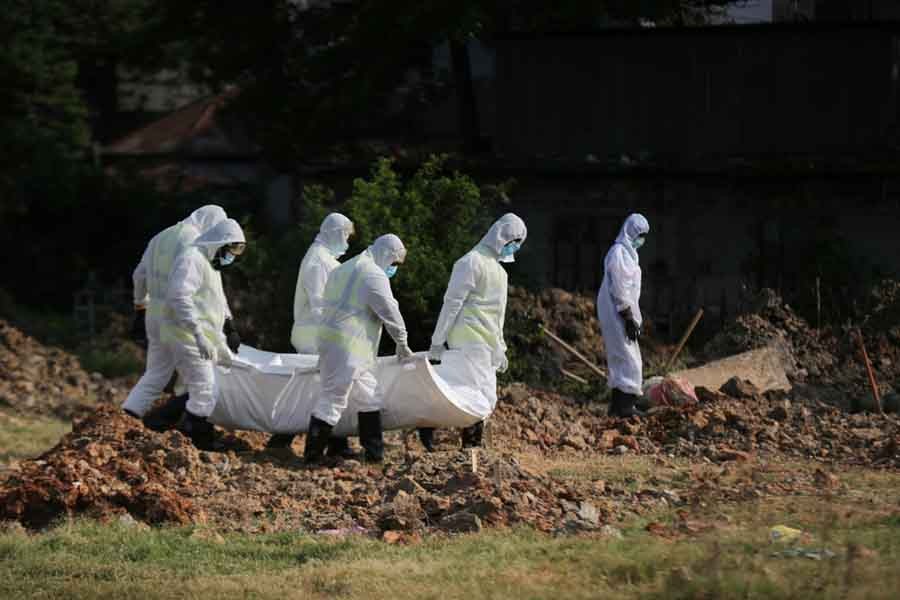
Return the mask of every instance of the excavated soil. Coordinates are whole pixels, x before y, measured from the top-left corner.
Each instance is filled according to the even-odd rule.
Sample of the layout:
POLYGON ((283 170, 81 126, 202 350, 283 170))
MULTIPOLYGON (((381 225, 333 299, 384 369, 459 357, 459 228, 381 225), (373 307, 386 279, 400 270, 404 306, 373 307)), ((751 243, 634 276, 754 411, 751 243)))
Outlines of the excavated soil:
MULTIPOLYGON (((597 374, 547 336, 542 333, 541 326, 545 327, 577 350, 580 354, 599 367, 606 369, 606 353, 597 318, 595 298, 554 288, 535 293, 519 287, 510 287, 505 328, 506 340, 512 354, 511 361, 518 370, 514 375, 532 385, 547 387, 548 383, 559 382, 563 377, 561 368, 589 381, 597 381, 597 374)), ((664 363, 673 348, 655 340, 648 334, 640 341, 645 367, 652 369, 664 363)))
MULTIPOLYGON (((412 434, 389 433, 387 460, 383 467, 345 461, 310 470, 294 454, 265 451, 266 434, 221 432, 226 452, 199 452, 176 430, 158 434, 117 410, 122 390, 84 372, 73 356, 43 346, 0 321, 0 398, 15 408, 59 415, 78 413, 72 432, 39 458, 22 461, 0 474, 0 520, 13 520, 35 529, 75 515, 158 524, 207 523, 221 530, 260 531, 367 532, 393 542, 414 539, 424 531, 460 532, 522 524, 547 532, 603 532, 603 526, 629 514, 650 514, 658 507, 838 490, 841 484, 832 472, 848 465, 900 469, 900 419, 894 415, 850 414, 822 400, 814 384, 834 381, 850 390, 857 380, 846 376, 852 346, 837 334, 818 336, 782 302, 770 299, 758 310, 737 320, 706 347, 710 354, 739 352, 778 339, 789 343, 796 360, 794 392, 761 395, 746 382, 731 381, 719 391, 698 389, 698 403, 677 407, 657 407, 646 418, 625 420, 605 417, 605 406, 517 383, 501 388, 499 404, 486 429, 487 449, 460 452, 458 431, 437 431, 437 452, 425 454, 412 434), (593 475, 570 477, 545 464, 614 465, 617 456, 643 456, 662 465, 689 464, 678 485, 653 477, 632 486, 593 475), (802 459, 806 467, 798 469, 791 463, 802 459)), ((535 296, 511 292, 511 312, 520 324, 544 322, 601 365, 603 358, 591 301, 551 290, 535 296)), ((530 329, 514 326, 510 334, 534 354, 535 369, 568 367, 561 351, 530 329)), ((882 377, 889 372, 877 341, 885 329, 874 320, 862 326, 882 377)), ((302 436, 294 444, 295 453, 302 449, 302 436)))
POLYGON ((767 493, 802 493, 821 485, 815 474, 799 473, 787 484, 758 485, 752 479, 714 491, 706 478, 688 491, 675 494, 663 484, 632 491, 589 480, 570 481, 525 468, 519 461, 526 456, 578 460, 606 455, 645 455, 662 460, 684 457, 697 464, 768 463, 810 458, 824 470, 851 464, 893 469, 900 467, 900 418, 860 414, 851 416, 831 406, 783 394, 761 397, 748 385, 736 386, 746 397, 736 398, 700 389, 700 402, 692 406, 658 409, 643 420, 610 419, 572 400, 519 385, 506 388, 489 428, 490 449, 460 452, 457 432, 439 431, 436 453, 425 454, 411 435, 389 433, 388 459, 384 466, 370 466, 354 461, 337 462, 318 469, 306 468, 295 455, 274 454, 263 449, 266 435, 244 432, 223 434, 226 453, 198 452, 179 432, 156 433, 111 407, 101 407, 75 423, 73 431, 41 457, 18 464, 0 484, 0 517, 39 529, 57 518, 82 514, 105 519, 126 515, 147 523, 208 523, 222 529, 249 531, 296 530, 312 531, 361 530, 390 536, 432 530, 456 532, 526 523, 542 531, 594 531, 623 512, 648 510, 661 500, 682 505, 703 498, 745 499, 767 493))
POLYGON ((4 320, 0 320, 0 407, 8 407, 19 413, 49 415, 68 420, 80 410, 101 403, 114 402, 128 392, 97 373, 88 373, 82 367, 77 357, 60 349, 45 346, 22 332, 4 320))

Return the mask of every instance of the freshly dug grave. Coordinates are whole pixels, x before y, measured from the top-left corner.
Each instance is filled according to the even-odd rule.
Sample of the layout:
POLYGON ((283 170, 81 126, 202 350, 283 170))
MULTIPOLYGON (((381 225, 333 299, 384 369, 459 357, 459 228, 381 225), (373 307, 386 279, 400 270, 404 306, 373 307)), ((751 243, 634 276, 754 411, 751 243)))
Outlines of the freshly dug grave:
POLYGON ((115 402, 127 391, 110 382, 98 373, 89 374, 82 368, 78 358, 60 349, 45 346, 22 332, 4 320, 0 320, 0 407, 6 406, 19 413, 50 415, 67 420, 80 410, 98 403, 115 402))

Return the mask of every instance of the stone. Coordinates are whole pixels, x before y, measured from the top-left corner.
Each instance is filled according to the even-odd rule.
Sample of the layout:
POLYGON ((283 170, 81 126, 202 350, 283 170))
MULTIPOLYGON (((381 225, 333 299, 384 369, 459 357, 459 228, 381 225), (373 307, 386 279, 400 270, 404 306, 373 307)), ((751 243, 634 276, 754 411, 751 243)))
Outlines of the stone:
POLYGON ((758 397, 760 393, 758 388, 749 381, 739 379, 738 377, 733 377, 722 385, 719 391, 724 394, 730 397, 740 399, 749 399, 758 397))
POLYGON ((586 523, 595 527, 599 526, 600 522, 600 514, 596 507, 591 502, 580 502, 578 513, 577 512, 578 518, 586 523))
POLYGON ((602 537, 611 539, 620 540, 624 537, 620 529, 611 525, 606 524, 599 528, 599 533, 602 537))
POLYGON ((439 521, 438 526, 441 530, 454 533, 465 533, 480 532, 483 527, 481 519, 478 516, 467 511, 461 511, 444 517, 439 521))
POLYGON ((749 453, 726 447, 721 447, 715 458, 721 462, 731 462, 729 461, 746 462, 752 458, 749 453))

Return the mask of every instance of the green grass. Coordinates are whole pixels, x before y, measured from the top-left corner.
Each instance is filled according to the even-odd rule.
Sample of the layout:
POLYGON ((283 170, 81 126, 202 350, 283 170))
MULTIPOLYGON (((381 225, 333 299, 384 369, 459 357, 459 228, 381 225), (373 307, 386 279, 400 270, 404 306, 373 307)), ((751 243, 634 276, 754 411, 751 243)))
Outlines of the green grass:
POLYGON ((814 537, 813 545, 830 547, 839 557, 821 562, 772 557, 774 547, 767 541, 767 529, 785 517, 785 505, 766 503, 734 507, 707 516, 718 524, 703 535, 672 541, 630 528, 622 540, 543 536, 525 529, 450 538, 432 536, 412 546, 392 546, 364 538, 333 540, 297 534, 255 535, 228 534, 216 542, 194 535, 191 528, 140 529, 86 521, 64 524, 43 534, 0 533, 0 598, 142 598, 155 599, 217 597, 276 598, 432 598, 436 599, 619 598, 893 598, 900 583, 896 562, 900 555, 900 516, 869 511, 848 516, 821 499, 795 508, 814 537), (847 553, 848 543, 861 543, 878 553, 871 558, 857 558, 847 553))
POLYGON ((33 457, 40 454, 56 444, 60 438, 71 430, 71 424, 47 417, 23 416, 0 410, 0 464, 15 460, 33 457))
POLYGON ((138 357, 132 353, 114 349, 95 347, 85 343, 77 349, 77 354, 83 369, 89 372, 98 372, 107 377, 114 378, 132 375, 141 374, 144 369, 144 362, 138 357))

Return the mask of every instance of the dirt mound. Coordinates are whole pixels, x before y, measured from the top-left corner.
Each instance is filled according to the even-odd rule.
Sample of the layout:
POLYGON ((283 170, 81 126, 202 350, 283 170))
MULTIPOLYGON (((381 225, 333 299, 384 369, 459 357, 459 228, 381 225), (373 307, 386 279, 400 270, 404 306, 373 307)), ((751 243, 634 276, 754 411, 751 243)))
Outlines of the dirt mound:
POLYGON ((543 453, 588 453, 670 455, 717 461, 742 460, 753 454, 784 457, 813 457, 824 461, 869 466, 900 467, 900 419, 895 415, 851 414, 806 395, 807 389, 799 387, 795 393, 772 393, 761 396, 750 389, 743 398, 733 398, 722 392, 699 391, 700 403, 682 407, 658 407, 647 418, 631 420, 613 419, 605 416, 600 405, 579 403, 567 398, 517 385, 502 389, 499 404, 490 424, 495 446, 514 449, 534 448, 543 453))
POLYGON ((866 302, 868 313, 860 319, 861 325, 828 326, 816 331, 770 290, 762 290, 753 312, 737 317, 705 346, 703 354, 710 359, 720 358, 774 343, 782 344, 793 358, 792 364, 788 365, 789 375, 795 383, 817 386, 821 396, 833 404, 852 410, 874 410, 873 401, 859 345, 859 331, 863 337, 882 396, 894 389, 900 382, 900 282, 888 280, 875 287, 866 302))
MULTIPOLYGON (((596 313, 595 297, 571 293, 561 289, 553 288, 534 293, 519 287, 510 287, 505 327, 505 338, 510 349, 511 369, 515 380, 545 387, 549 383, 558 382, 563 378, 561 368, 590 381, 596 381, 596 374, 568 352, 542 333, 540 326, 544 326, 573 347, 593 363, 606 369, 606 357, 596 313)), ((662 363, 671 349, 645 335, 641 342, 645 366, 651 368, 662 363)))
POLYGON ((60 517, 81 514, 107 519, 128 514, 144 522, 211 523, 224 529, 257 530, 321 530, 357 528, 380 531, 417 531, 429 528, 457 531, 477 530, 482 527, 527 523, 545 532, 562 528, 597 528, 602 523, 599 511, 576 493, 522 467, 515 458, 479 450, 474 467, 471 453, 458 451, 410 454, 379 468, 347 460, 332 468, 306 469, 296 457, 284 461, 258 450, 267 436, 246 434, 224 436, 230 452, 214 454, 196 451, 179 432, 155 433, 115 409, 103 406, 75 424, 73 431, 40 458, 21 462, 0 485, 0 519, 17 520, 30 527, 41 527, 60 517))
POLYGON ((0 407, 5 405, 21 412, 50 415, 68 419, 79 410, 99 402, 110 402, 119 397, 123 391, 97 374, 89 374, 84 370, 76 357, 60 349, 44 346, 4 320, 0 320, 0 407))
POLYGON ((788 349, 795 362, 788 366, 789 376, 802 380, 809 377, 819 381, 827 376, 839 362, 836 352, 838 344, 831 332, 816 332, 804 319, 800 317, 772 290, 763 289, 755 300, 754 309, 750 313, 738 316, 707 343, 703 350, 703 355, 710 360, 723 358, 776 343, 788 349))

